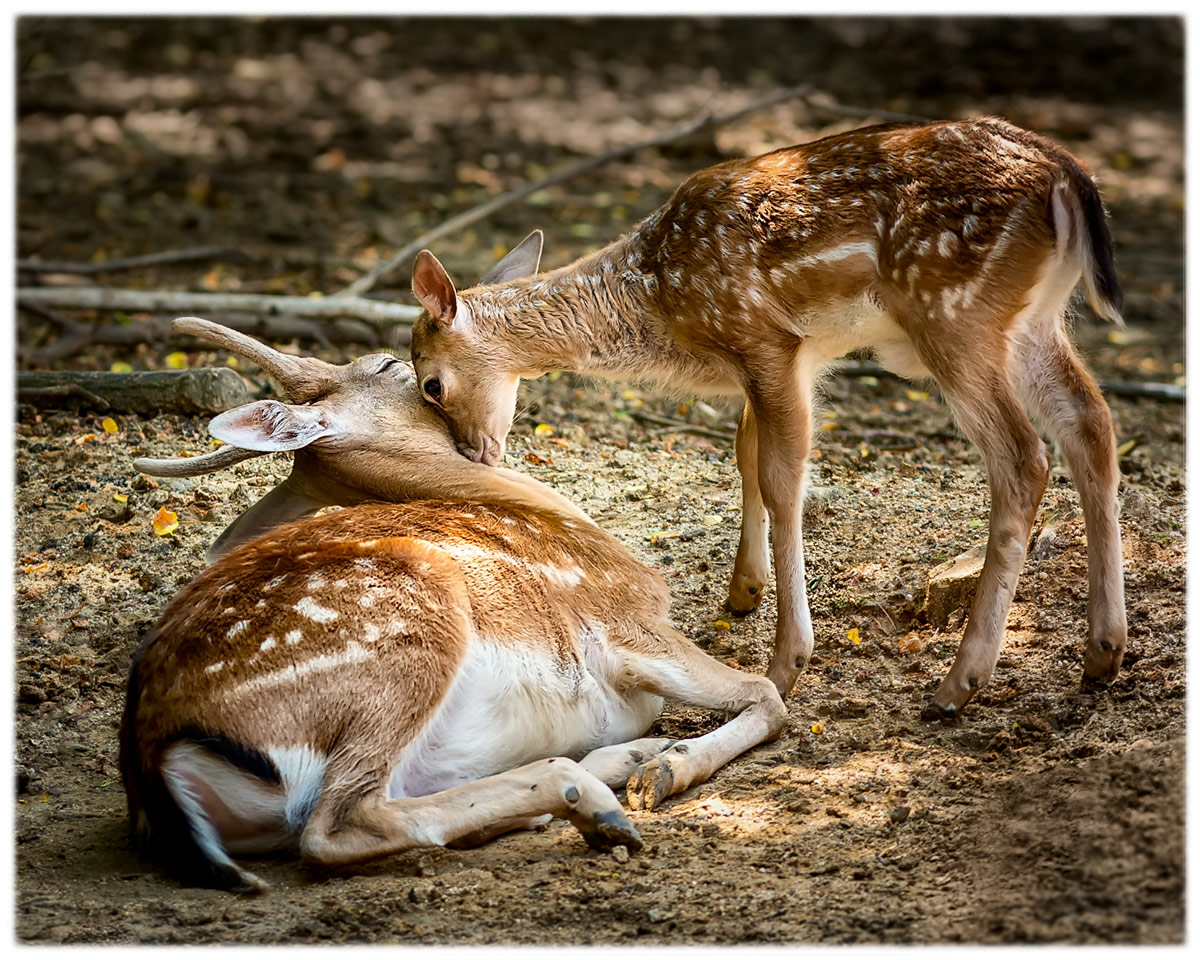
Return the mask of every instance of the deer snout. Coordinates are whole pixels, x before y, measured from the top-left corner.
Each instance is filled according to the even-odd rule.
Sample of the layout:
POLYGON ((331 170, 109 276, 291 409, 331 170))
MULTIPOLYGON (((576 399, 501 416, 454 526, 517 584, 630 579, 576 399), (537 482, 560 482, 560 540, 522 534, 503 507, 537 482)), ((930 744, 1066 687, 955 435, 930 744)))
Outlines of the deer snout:
POLYGON ((488 466, 498 466, 503 459, 505 447, 503 443, 487 435, 480 435, 474 443, 465 441, 458 443, 458 448, 462 454, 472 461, 488 466))

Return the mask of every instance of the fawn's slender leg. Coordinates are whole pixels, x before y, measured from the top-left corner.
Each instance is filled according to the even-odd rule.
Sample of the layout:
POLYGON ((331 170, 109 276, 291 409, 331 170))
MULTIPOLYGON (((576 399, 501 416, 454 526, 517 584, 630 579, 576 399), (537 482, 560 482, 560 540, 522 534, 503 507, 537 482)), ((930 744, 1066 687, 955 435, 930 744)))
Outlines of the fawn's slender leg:
POLYGON ((669 699, 694 706, 736 713, 736 717, 704 736, 678 741, 633 772, 626 783, 627 801, 632 809, 652 809, 664 798, 710 778, 717 770, 755 745, 778 737, 786 726, 787 712, 779 693, 766 677, 742 672, 713 660, 668 626, 659 635, 666 645, 665 656, 633 656, 628 665, 636 683, 669 699))
POLYGON ((637 850, 642 842, 611 789, 569 759, 559 757, 534 762, 506 772, 426 796, 393 798, 386 797, 386 776, 381 776, 379 788, 363 796, 358 794, 361 784, 348 776, 345 790, 327 789, 305 827, 300 843, 302 855, 324 864, 343 864, 390 855, 413 848, 446 845, 461 838, 468 841, 522 824, 547 813, 570 820, 593 848, 606 849, 620 843, 637 850))
POLYGON ((747 389, 757 426, 759 483, 770 519, 778 611, 774 652, 766 674, 783 696, 790 691, 800 671, 806 666, 813 649, 813 627, 808 606, 802 528, 804 491, 811 440, 811 387, 814 371, 801 351, 786 356, 757 358, 759 374, 747 389))
POLYGON ((744 406, 736 437, 737 464, 742 478, 742 529, 726 605, 733 614, 742 615, 752 612, 761 602, 765 586, 770 576, 769 527, 768 516, 759 485, 757 427, 752 406, 748 400, 744 406))
POLYGON ((1049 463, 1045 448, 1017 399, 1005 369, 1007 341, 998 337, 996 342, 978 345, 974 351, 956 353, 951 367, 945 356, 924 356, 937 377, 965 435, 980 449, 986 465, 991 499, 988 541, 984 565, 964 635, 950 671, 923 712, 926 719, 955 715, 992 675, 1002 643, 1007 619, 1035 516, 1049 476, 1049 463))
POLYGON ((1106 681, 1115 677, 1121 665, 1127 634, 1120 531, 1117 500, 1119 473, 1111 415, 1095 383, 1079 361, 1064 333, 1056 327, 1050 335, 1021 344, 1025 361, 1017 373, 1018 389, 1036 417, 1059 445, 1078 490, 1086 524, 1089 580, 1088 615, 1089 631, 1084 663, 1085 678, 1106 681))

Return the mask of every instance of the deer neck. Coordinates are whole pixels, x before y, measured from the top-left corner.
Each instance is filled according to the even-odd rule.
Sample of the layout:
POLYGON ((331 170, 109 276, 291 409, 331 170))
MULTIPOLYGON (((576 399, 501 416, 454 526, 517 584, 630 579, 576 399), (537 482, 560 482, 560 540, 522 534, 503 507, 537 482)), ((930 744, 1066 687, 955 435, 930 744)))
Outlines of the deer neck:
POLYGON ((435 499, 494 503, 520 510, 534 510, 592 524, 592 520, 570 500, 535 479, 503 467, 491 467, 470 461, 456 452, 434 453, 425 449, 419 457, 406 450, 397 453, 372 450, 351 450, 344 453, 336 462, 323 461, 306 473, 306 480, 323 488, 332 483, 339 492, 337 497, 326 502, 347 504, 369 499, 397 502, 435 499), (403 474, 397 474, 395 464, 400 457, 410 466, 403 474))
POLYGON ((527 378, 562 369, 590 374, 630 376, 653 375, 657 366, 655 360, 670 344, 658 318, 655 275, 643 268, 638 234, 633 234, 564 268, 497 287, 484 287, 464 296, 481 337, 491 343, 504 343, 512 372, 527 378))

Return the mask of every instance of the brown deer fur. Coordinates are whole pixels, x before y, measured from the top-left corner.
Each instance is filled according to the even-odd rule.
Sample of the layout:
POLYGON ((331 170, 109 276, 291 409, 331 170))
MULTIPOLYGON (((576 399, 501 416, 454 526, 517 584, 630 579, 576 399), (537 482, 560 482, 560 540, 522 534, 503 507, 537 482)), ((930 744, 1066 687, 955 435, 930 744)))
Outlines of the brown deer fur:
POLYGON ((1059 145, 994 118, 930 124, 871 127, 703 170, 682 184, 668 203, 615 243, 562 269, 459 291, 430 252, 418 255, 412 285, 425 310, 413 329, 412 357, 425 397, 447 417, 460 449, 477 462, 498 464, 511 423, 518 380, 554 369, 661 381, 681 389, 745 394, 746 403, 736 443, 743 484, 743 528, 729 592, 730 609, 746 613, 760 602, 773 555, 780 613, 768 676, 786 693, 812 653, 813 632, 807 605, 800 511, 810 448, 813 386, 827 364, 853 349, 872 347, 882 365, 904 376, 937 380, 962 429, 983 453, 993 501, 986 564, 958 656, 926 714, 953 715, 986 682, 994 667, 1030 531, 1050 466, 1030 415, 1059 443, 1079 489, 1087 524, 1090 560, 1089 631, 1084 675, 1109 680, 1119 669, 1126 636, 1114 442, 1108 408, 1071 347, 1063 316, 1079 279, 1099 316, 1120 323, 1121 296, 1099 193, 1081 164, 1059 145))
POLYGON ((455 453, 444 422, 420 400, 411 366, 388 355, 372 355, 340 367, 285 358, 232 331, 190 317, 175 324, 258 360, 304 405, 259 401, 215 418, 211 430, 232 443, 233 454, 180 461, 139 460, 139 469, 158 474, 200 474, 247 456, 288 449, 303 452, 275 509, 243 514, 220 556, 173 599, 134 657, 122 723, 120 761, 132 822, 147 846, 184 879, 246 893, 264 886, 231 857, 291 848, 321 863, 348 863, 422 846, 474 842, 555 816, 567 817, 597 848, 642 842, 610 787, 625 785, 629 805, 643 810, 705 778, 738 754, 782 732, 787 713, 773 685, 704 656, 669 624, 666 583, 564 499, 527 476, 470 462, 455 453), (662 708, 663 697, 737 715, 705 737, 683 741, 641 737, 662 708), (343 494, 362 501, 365 491, 388 492, 397 503, 362 503, 330 514, 282 523, 280 517, 312 511, 343 494))

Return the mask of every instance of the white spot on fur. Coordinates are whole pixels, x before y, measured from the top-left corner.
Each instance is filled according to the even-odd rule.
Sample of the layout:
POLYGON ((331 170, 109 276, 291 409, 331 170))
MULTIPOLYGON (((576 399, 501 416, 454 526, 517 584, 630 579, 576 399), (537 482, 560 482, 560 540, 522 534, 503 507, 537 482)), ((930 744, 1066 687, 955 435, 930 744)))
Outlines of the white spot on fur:
POLYGON ((284 641, 290 645, 295 645, 302 639, 303 635, 300 630, 293 630, 285 635, 284 641))
POLYGON ((226 635, 226 639, 232 639, 244 631, 250 624, 250 620, 239 620, 231 626, 226 635))
POLYGON ((273 648, 277 645, 277 641, 273 635, 269 635, 262 643, 259 648, 261 652, 266 652, 273 648))
POLYGON ((220 671, 225 665, 224 661, 219 661, 204 668, 206 673, 214 674, 220 671))
POLYGON ((335 654, 317 656, 303 662, 288 665, 282 669, 263 676, 256 677, 239 685, 234 692, 241 694, 283 685, 313 674, 330 672, 344 666, 356 664, 372 659, 375 655, 355 642, 349 642, 343 650, 335 654))
POLYGON ((318 623, 325 623, 330 622, 338 618, 337 611, 321 606, 311 597, 305 596, 296 603, 293 608, 302 615, 318 623))
POLYGON ((263 584, 261 589, 266 590, 270 590, 274 589, 283 583, 287 579, 287 575, 282 575, 275 577, 263 584))

